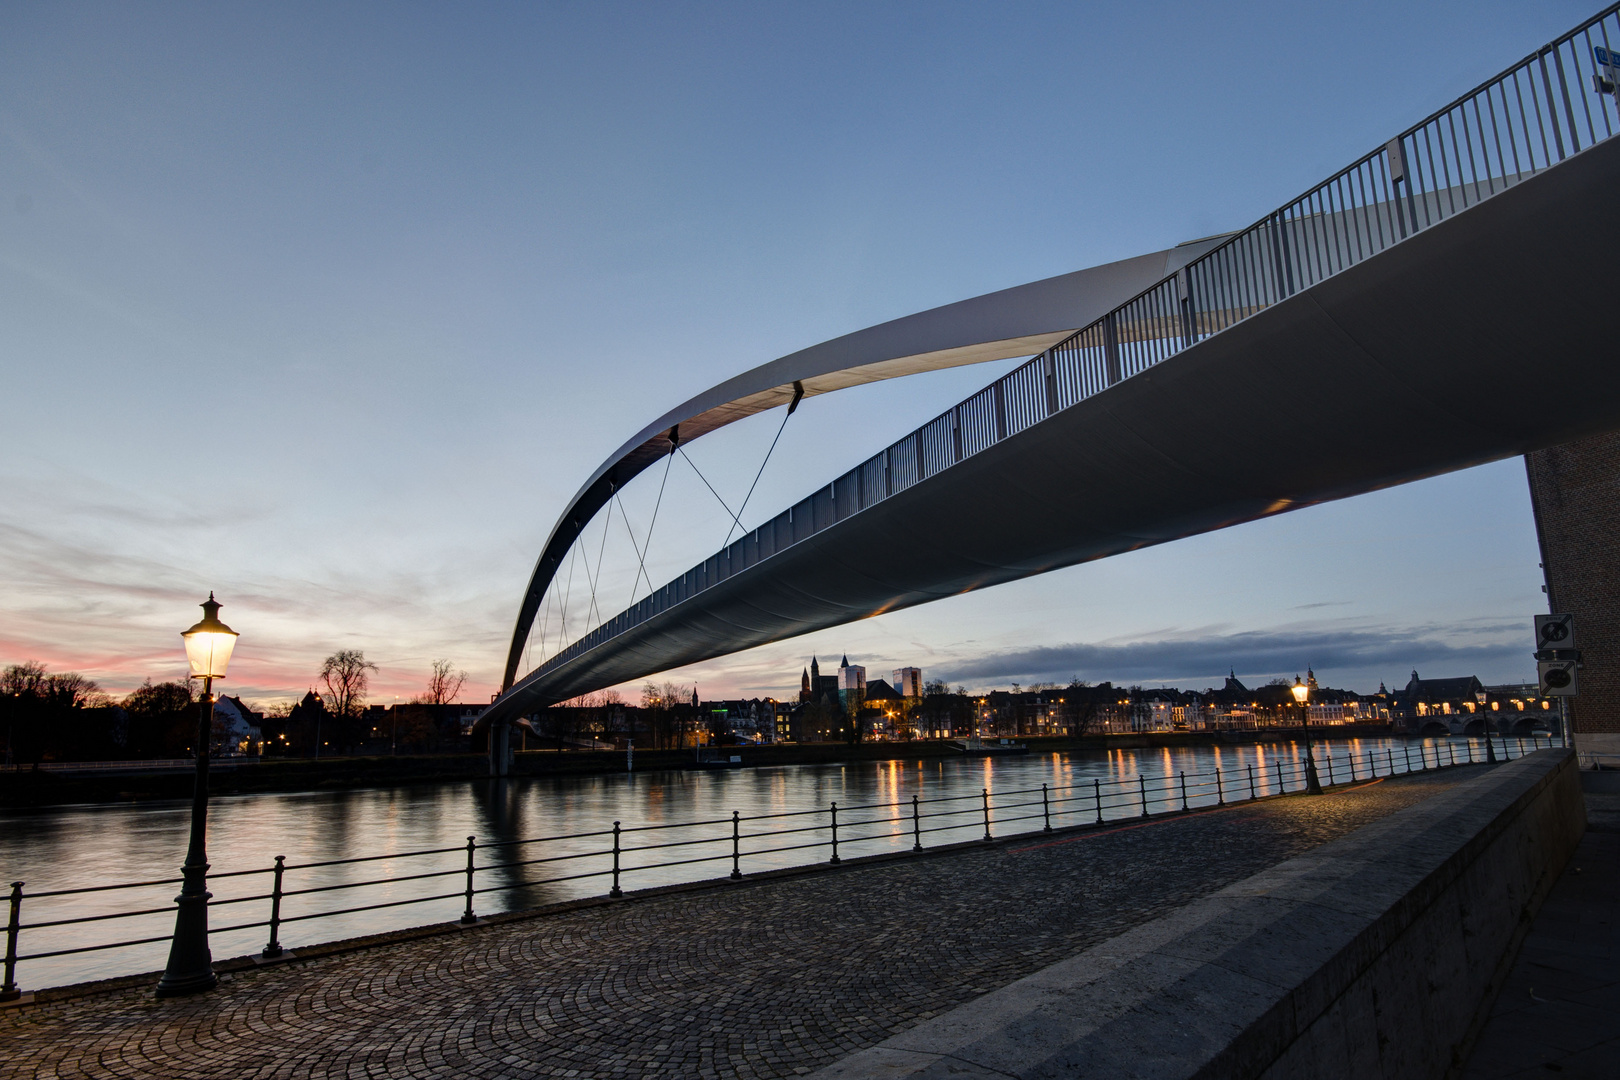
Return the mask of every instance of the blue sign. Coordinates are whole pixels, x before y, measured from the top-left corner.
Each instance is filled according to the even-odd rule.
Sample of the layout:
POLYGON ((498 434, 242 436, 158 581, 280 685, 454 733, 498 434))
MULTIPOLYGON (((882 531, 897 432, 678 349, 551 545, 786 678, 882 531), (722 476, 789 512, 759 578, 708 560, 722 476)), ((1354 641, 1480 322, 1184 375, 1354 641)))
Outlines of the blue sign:
POLYGON ((1603 47, 1599 46, 1594 48, 1594 56, 1598 66, 1612 69, 1620 67, 1620 53, 1613 52, 1603 47))

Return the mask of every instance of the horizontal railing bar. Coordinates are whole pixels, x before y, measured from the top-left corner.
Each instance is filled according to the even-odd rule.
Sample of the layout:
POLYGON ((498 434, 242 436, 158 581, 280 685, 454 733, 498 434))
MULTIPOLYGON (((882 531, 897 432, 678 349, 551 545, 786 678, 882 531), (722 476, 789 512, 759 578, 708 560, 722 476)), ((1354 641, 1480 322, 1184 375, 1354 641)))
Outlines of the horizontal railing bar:
POLYGON ((464 845, 450 847, 373 855, 295 864, 288 863, 282 868, 287 871, 308 869, 393 859, 413 858, 428 855, 456 853, 464 853, 466 849, 464 845))
POLYGON ((172 940, 172 933, 155 937, 55 950, 46 952, 20 955, 16 958, 19 963, 26 960, 34 960, 94 951, 100 951, 115 948, 129 947, 172 940))
POLYGON ((28 894, 28 899, 33 900, 62 896, 117 890, 183 884, 183 877, 172 879, 159 879, 147 881, 32 892, 28 894))
MULTIPOLYGON (((612 837, 613 829, 596 830, 596 831, 519 839, 487 842, 477 844, 478 851, 495 848, 526 845, 535 843, 604 837, 612 837)), ((452 850, 465 851, 464 847, 452 850)))
POLYGON ((369 905, 289 916, 284 916, 279 920, 283 924, 337 916, 372 910, 376 910, 446 899, 457 899, 465 897, 465 889, 450 893, 437 894, 369 905))
POLYGON ((336 891, 347 889, 458 875, 463 875, 467 872, 464 868, 428 872, 381 879, 371 879, 355 882, 343 882, 283 891, 282 897, 289 897, 336 891))
POLYGON ((520 888, 535 888, 570 881, 610 875, 612 870, 602 870, 529 881, 519 881, 501 885, 480 887, 473 890, 475 895, 492 892, 507 891, 520 888))

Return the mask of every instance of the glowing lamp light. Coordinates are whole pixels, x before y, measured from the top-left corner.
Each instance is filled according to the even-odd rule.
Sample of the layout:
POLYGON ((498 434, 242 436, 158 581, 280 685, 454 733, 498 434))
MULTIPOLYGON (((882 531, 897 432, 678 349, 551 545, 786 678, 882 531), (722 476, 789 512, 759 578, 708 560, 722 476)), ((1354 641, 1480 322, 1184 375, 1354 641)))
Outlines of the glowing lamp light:
POLYGON ((1297 703, 1302 705, 1306 702, 1309 691, 1309 687, 1301 682, 1297 675, 1295 682, 1290 689, 1294 698, 1297 703))
POLYGON ((211 592, 208 600, 200 605, 204 610, 204 618, 182 634, 190 667, 190 677, 206 679, 224 678, 238 634, 216 617, 220 606, 211 592))

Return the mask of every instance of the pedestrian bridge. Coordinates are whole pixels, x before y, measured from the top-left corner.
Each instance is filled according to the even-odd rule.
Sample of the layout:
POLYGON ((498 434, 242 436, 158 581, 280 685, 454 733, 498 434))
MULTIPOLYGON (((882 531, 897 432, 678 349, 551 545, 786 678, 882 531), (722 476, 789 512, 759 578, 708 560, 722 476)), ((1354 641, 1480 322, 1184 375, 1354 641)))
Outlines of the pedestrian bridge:
POLYGON ((788 637, 1307 506, 1458 470, 1620 427, 1620 380, 1614 298, 1620 294, 1620 160, 1615 97, 1598 91, 1593 45, 1620 41, 1619 4, 1526 58, 1242 231, 948 305, 832 340, 748 371, 669 411, 604 462, 561 514, 522 597, 499 697, 480 722, 505 722, 583 693, 788 637), (632 478, 683 444, 746 416, 861 383, 970 363, 1030 355, 1034 358, 521 673, 519 666, 547 589, 589 520, 632 478), (962 515, 960 506, 995 507, 996 513, 962 515))

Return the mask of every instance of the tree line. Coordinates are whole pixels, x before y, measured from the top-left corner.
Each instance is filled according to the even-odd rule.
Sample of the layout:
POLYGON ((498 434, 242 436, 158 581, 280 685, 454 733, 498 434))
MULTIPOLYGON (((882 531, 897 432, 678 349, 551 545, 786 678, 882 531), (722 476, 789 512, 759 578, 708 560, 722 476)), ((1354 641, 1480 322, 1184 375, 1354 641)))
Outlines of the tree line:
MULTIPOLYGON (((190 680, 147 681, 121 699, 104 692, 95 681, 77 672, 51 672, 40 662, 28 661, 0 669, 0 738, 4 739, 4 762, 9 765, 40 762, 173 758, 194 755, 201 696, 190 680)), ((331 653, 317 670, 315 683, 301 701, 269 706, 258 721, 266 752, 291 756, 349 752, 377 737, 366 720, 367 696, 377 667, 358 649, 331 653)), ((443 722, 466 683, 466 674, 444 659, 434 661, 424 690, 396 709, 390 731, 385 733, 402 752, 440 749, 459 735, 459 727, 443 722)), ((227 733, 227 719, 216 709, 214 735, 216 754, 227 733)))

